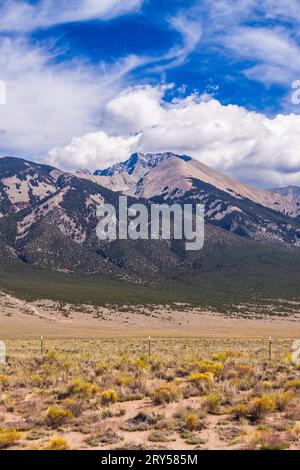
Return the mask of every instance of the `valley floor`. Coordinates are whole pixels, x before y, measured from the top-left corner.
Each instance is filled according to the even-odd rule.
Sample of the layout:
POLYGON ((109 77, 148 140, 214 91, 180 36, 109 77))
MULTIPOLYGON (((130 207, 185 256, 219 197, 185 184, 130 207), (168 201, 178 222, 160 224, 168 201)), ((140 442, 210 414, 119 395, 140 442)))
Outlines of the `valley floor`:
POLYGON ((242 306, 242 311, 249 309, 247 316, 226 315, 193 307, 186 304, 101 306, 63 304, 47 300, 30 302, 0 292, 0 338, 6 341, 7 363, 0 366, 0 449, 102 449, 300 449, 300 368, 292 362, 293 340, 300 339, 300 314, 292 303, 288 307, 292 314, 261 316, 253 306, 242 306), (273 337, 271 361, 269 357, 269 336, 273 337))
POLYGON ((155 337, 164 336, 193 336, 218 338, 252 338, 273 337, 300 338, 300 312, 296 310, 291 314, 279 316, 263 315, 256 313, 253 304, 248 315, 222 314, 193 307, 187 304, 159 305, 155 306, 131 305, 96 307, 89 305, 79 305, 61 304, 48 300, 28 302, 2 292, 0 292, 0 323, 1 339, 15 338, 15 339, 44 337, 53 338, 94 338, 106 336, 151 336, 155 337))
POLYGON ((271 450, 300 449, 300 369, 291 360, 291 339, 274 339, 272 361, 268 357, 268 346, 264 339, 234 339, 178 337, 153 338, 150 357, 146 338, 123 337, 118 338, 106 337, 90 339, 47 339, 41 352, 39 340, 7 340, 7 365, 0 365, 0 449, 20 449, 25 450, 102 449, 183 449, 246 449, 271 450))

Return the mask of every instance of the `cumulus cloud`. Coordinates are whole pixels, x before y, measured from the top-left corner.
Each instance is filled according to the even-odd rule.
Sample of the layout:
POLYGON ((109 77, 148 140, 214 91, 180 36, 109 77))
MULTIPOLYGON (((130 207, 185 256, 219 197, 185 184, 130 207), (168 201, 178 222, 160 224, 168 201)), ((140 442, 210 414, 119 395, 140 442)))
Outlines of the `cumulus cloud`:
POLYGON ((169 102, 164 101, 165 88, 147 86, 131 89, 110 101, 105 108, 106 118, 113 122, 114 134, 109 129, 73 140, 69 146, 62 148, 55 148, 49 155, 50 160, 58 165, 72 167, 85 166, 93 169, 105 167, 126 158, 134 151, 149 152, 157 152, 170 151, 187 154, 211 166, 249 183, 255 183, 261 186, 295 184, 300 184, 300 115, 279 115, 272 120, 262 114, 250 112, 244 108, 234 105, 225 106, 214 99, 204 100, 196 94, 169 102))
POLYGON ((150 128, 159 122, 163 119, 163 109, 161 105, 162 91, 159 87, 139 87, 131 89, 130 92, 126 92, 108 102, 105 108, 105 120, 107 125, 118 131, 127 132, 138 132, 143 129, 150 128))
POLYGON ((139 9, 144 0, 76 0, 70 1, 58 0, 40 0, 35 3, 22 0, 5 0, 0 7, 0 32, 29 32, 41 28, 47 28, 53 26, 75 22, 97 19, 107 20, 139 9))
POLYGON ((73 138, 69 145, 68 145, 63 148, 56 147, 50 151, 48 157, 52 165, 59 166, 63 165, 65 169, 71 170, 75 168, 98 168, 99 160, 99 155, 103 155, 105 151, 105 159, 108 166, 111 165, 117 161, 125 161, 131 153, 133 148, 137 145, 139 139, 139 135, 133 136, 109 136, 106 132, 100 131, 96 133, 90 133, 83 137, 77 137, 73 138))

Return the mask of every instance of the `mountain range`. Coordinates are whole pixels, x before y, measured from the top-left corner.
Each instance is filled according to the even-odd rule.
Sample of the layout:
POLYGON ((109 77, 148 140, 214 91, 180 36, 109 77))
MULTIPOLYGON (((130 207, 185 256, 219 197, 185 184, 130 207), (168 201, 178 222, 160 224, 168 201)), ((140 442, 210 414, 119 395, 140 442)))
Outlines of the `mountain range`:
MULTIPOLYGON (((154 292, 164 291, 165 298, 191 301, 207 305, 246 302, 250 299, 261 302, 269 298, 296 300, 300 285, 300 188, 292 187, 263 190, 245 185, 187 156, 172 153, 152 154, 135 153, 126 161, 92 173, 86 170, 64 172, 51 166, 11 157, 0 158, 0 287, 21 291, 30 278, 31 293, 47 297, 47 285, 55 298, 58 284, 76 285, 77 295, 81 288, 85 289, 84 300, 91 299, 90 286, 115 285, 113 297, 117 301, 124 301, 118 295, 126 285, 132 293, 136 289, 148 289, 152 300, 154 292), (146 204, 159 203, 203 203, 205 207, 206 230, 204 250, 186 253, 183 241, 172 240, 134 241, 119 240, 108 242, 98 240, 95 229, 97 224, 96 207, 104 201, 117 206, 119 194, 127 194, 131 203, 142 199, 146 204)), ((96 302, 107 301, 102 289, 96 302)))

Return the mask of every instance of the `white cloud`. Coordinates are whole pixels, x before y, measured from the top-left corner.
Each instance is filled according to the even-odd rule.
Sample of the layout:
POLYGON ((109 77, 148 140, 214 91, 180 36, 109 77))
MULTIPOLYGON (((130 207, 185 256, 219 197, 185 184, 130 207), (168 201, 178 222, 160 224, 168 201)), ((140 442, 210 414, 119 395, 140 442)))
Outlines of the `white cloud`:
POLYGON ((114 129, 120 129, 124 132, 137 132, 150 127, 161 121, 163 110, 160 103, 162 96, 161 89, 154 87, 146 86, 148 87, 138 87, 133 89, 129 92, 125 92, 116 98, 108 102, 105 109, 105 121, 110 128, 114 129))
POLYGON ((57 166, 63 165, 65 169, 71 170, 75 168, 97 168, 99 163, 99 156, 102 156, 107 164, 109 166, 118 161, 125 161, 131 153, 133 148, 136 146, 139 139, 139 135, 133 136, 108 136, 106 132, 100 131, 101 132, 87 134, 86 136, 77 138, 78 137, 73 138, 69 145, 63 148, 56 147, 49 152, 49 160, 52 165, 57 166))
POLYGON ((173 31, 177 32, 180 37, 180 40, 176 41, 176 44, 164 53, 160 55, 149 55, 140 57, 141 65, 145 66, 145 70, 146 72, 163 74, 166 70, 177 67, 187 62, 191 54, 197 49, 202 37, 202 25, 199 18, 192 18, 189 12, 180 11, 177 15, 167 18, 167 22, 169 26, 173 31))
POLYGON ((161 64, 156 65, 154 69, 160 72, 169 68, 181 65, 185 62, 198 45, 202 37, 202 25, 199 18, 194 18, 187 12, 180 12, 175 16, 169 18, 168 22, 171 28, 181 35, 182 40, 182 44, 173 47, 164 55, 160 59, 161 64))
MULTIPOLYGON (((7 103, 5 107, 0 107, 1 154, 19 154, 26 157, 34 157, 47 151, 51 148, 64 145, 75 136, 90 134, 99 129, 100 121, 113 132, 114 121, 116 125, 127 122, 131 130, 131 123, 135 122, 136 132, 145 127, 149 126, 156 113, 160 113, 160 107, 156 98, 152 100, 153 107, 146 110, 139 105, 143 98, 141 90, 130 98, 131 109, 127 107, 127 99, 125 95, 116 101, 111 98, 118 95, 125 86, 131 72, 142 65, 152 70, 158 65, 163 69, 172 67, 186 60, 200 39, 202 31, 196 23, 188 21, 188 15, 180 13, 174 18, 169 19, 171 27, 179 32, 182 38, 181 42, 161 56, 140 56, 130 55, 124 58, 120 58, 111 66, 101 63, 96 66, 77 58, 72 61, 61 61, 54 40, 39 45, 26 38, 26 33, 39 28, 45 28, 56 24, 87 20, 94 18, 107 19, 139 8, 144 0, 79 0, 61 3, 58 9, 58 2, 53 0, 43 0, 33 3, 21 0, 8 0, 0 4, 0 79, 5 82, 7 90, 7 103), (21 36, 13 34, 3 35, 4 32, 19 32, 21 36), (126 109, 126 118, 121 116, 126 109), (136 109, 140 115, 136 119, 136 109)), ((152 88, 150 93, 157 94, 156 88, 152 88)))
POLYGON ((224 106, 214 99, 203 101, 197 94, 168 103, 163 100, 165 89, 149 87, 135 88, 113 99, 106 107, 107 116, 114 124, 114 135, 110 132, 104 131, 73 140, 70 146, 50 152, 51 159, 58 165, 65 165, 69 167, 76 162, 76 166, 86 166, 92 169, 101 168, 127 158, 133 151, 152 152, 169 151, 188 154, 211 166, 224 171, 246 182, 255 182, 263 186, 293 184, 300 184, 300 115, 279 115, 272 120, 262 114, 250 112, 243 108, 235 105, 224 106), (138 135, 134 135, 137 130, 141 131, 138 135))
POLYGON ((75 0, 69 1, 59 0, 41 0, 34 4, 23 0, 5 0, 0 7, 0 32, 29 32, 41 28, 46 28, 61 24, 98 19, 105 20, 131 12, 139 9, 142 4, 143 0, 75 0))
POLYGON ((47 151, 57 145, 64 145, 75 136, 92 132, 99 129, 98 123, 104 106, 114 95, 118 94, 124 85, 124 80, 127 73, 139 64, 139 59, 133 55, 120 60, 110 67, 105 64, 94 66, 79 60, 69 62, 65 61, 61 63, 57 62, 56 52, 45 48, 31 45, 26 40, 22 40, 0 37, 0 61, 1 79, 6 83, 7 97, 7 102, 5 106, 0 106, 0 122, 2 154, 7 153, 18 153, 23 156, 33 156, 47 151))
POLYGON ((272 30, 261 28, 240 27, 229 30, 224 36, 222 41, 224 45, 234 53, 235 57, 242 59, 249 59, 256 62, 255 66, 245 70, 246 75, 252 79, 266 83, 278 83, 288 85, 300 74, 300 48, 296 42, 280 29, 273 28, 272 30))
MULTIPOLYGON (((80 60, 63 62, 57 61, 56 53, 48 45, 38 46, 24 40, 16 39, 16 35, 0 36, 0 79, 6 82, 8 104, 0 107, 0 131, 2 148, 30 157, 46 152, 51 148, 48 157, 53 164, 70 169, 79 167, 100 168, 127 158, 134 151, 171 151, 189 154, 210 165, 225 171, 245 181, 256 182, 262 185, 300 184, 300 117, 295 115, 279 116, 272 120, 259 113, 252 113, 238 106, 222 106, 218 101, 194 95, 168 103, 164 99, 164 87, 135 87, 124 92, 126 74, 138 67, 144 66, 144 72, 160 72, 184 63, 200 43, 230 55, 233 60, 250 61, 244 72, 248 78, 266 83, 289 84, 300 76, 300 48, 298 44, 300 16, 297 0, 290 0, 288 11, 284 0, 219 0, 215 2, 200 0, 197 6, 167 19, 169 26, 182 37, 176 45, 160 56, 137 57, 131 56, 118 60, 112 67, 102 64, 93 66, 80 60), (292 22, 294 26, 289 28, 279 27, 277 22, 283 20, 292 22), (269 28, 265 19, 276 20, 277 27, 269 28)), ((70 22, 109 18, 138 10, 143 0, 76 0, 72 2, 43 0, 33 3, 22 0, 5 0, 0 7, 0 32, 28 33, 34 30, 70 22)))
POLYGON ((299 31, 300 15, 299 0, 289 0, 287 8, 287 0, 238 0, 219 0, 215 3, 208 0, 202 0, 198 2, 198 8, 194 8, 194 17, 202 18, 204 23, 203 44, 228 56, 237 63, 246 60, 256 65, 246 67, 244 71, 246 76, 252 80, 263 82, 268 85, 273 83, 287 85, 300 76, 300 62, 299 31))

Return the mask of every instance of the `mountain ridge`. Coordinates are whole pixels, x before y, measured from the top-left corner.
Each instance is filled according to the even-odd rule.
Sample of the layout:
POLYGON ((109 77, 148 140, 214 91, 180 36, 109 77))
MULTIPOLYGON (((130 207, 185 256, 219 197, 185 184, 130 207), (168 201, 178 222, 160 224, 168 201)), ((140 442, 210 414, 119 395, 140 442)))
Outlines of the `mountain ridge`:
POLYGON ((175 154, 171 152, 157 154, 148 154, 138 153, 134 154, 126 161, 115 165, 104 170, 96 170, 93 175, 99 178, 99 183, 111 188, 122 191, 134 196, 143 196, 147 198, 155 197, 160 195, 165 186, 165 183, 157 184, 157 180, 159 175, 162 180, 168 181, 170 178, 169 170, 176 170, 176 164, 181 166, 179 173, 173 175, 172 190, 177 189, 179 179, 183 180, 184 190, 191 189, 191 180, 197 178, 222 190, 236 195, 237 198, 245 197, 257 203, 282 212, 293 217, 300 216, 300 207, 293 203, 292 198, 287 195, 280 194, 279 191, 263 190, 243 184, 224 174, 207 166, 189 156, 175 154), (129 178, 127 182, 127 187, 124 188, 125 175, 136 178, 129 178), (119 176, 119 180, 123 183, 118 188, 115 176, 119 176), (115 178, 112 187, 110 184, 110 178, 115 178))
POLYGON ((252 296, 254 290, 261 297, 286 293, 296 296, 300 286, 299 276, 300 256, 299 244, 300 220, 276 209, 265 206, 239 193, 239 183, 235 181, 233 189, 229 187, 233 180, 186 156, 179 156, 169 153, 152 158, 150 162, 133 159, 128 163, 129 171, 125 175, 123 166, 116 167, 110 176, 92 175, 89 171, 65 172, 53 167, 20 159, 0 159, 0 242, 2 249, 0 260, 0 285, 6 285, 7 273, 14 273, 9 282, 12 287, 18 278, 18 273, 25 272, 28 277, 48 279, 50 272, 63 276, 76 276, 80 279, 93 279, 97 282, 121 282, 125 285, 148 286, 149 290, 156 286, 165 286, 170 294, 182 284, 182 292, 188 291, 192 297, 201 298, 204 303, 213 302, 214 283, 217 282, 216 299, 244 299, 252 296), (117 179, 125 184, 128 180, 132 185, 132 196, 127 192, 129 204, 143 201, 147 205, 154 203, 205 204, 206 228, 204 249, 199 252, 187 253, 184 248, 184 241, 172 240, 132 240, 100 241, 96 236, 96 207, 104 201, 117 207, 119 195, 123 192, 114 191, 104 184, 109 179, 117 185, 117 179), (150 183, 155 185, 153 192, 150 183))

